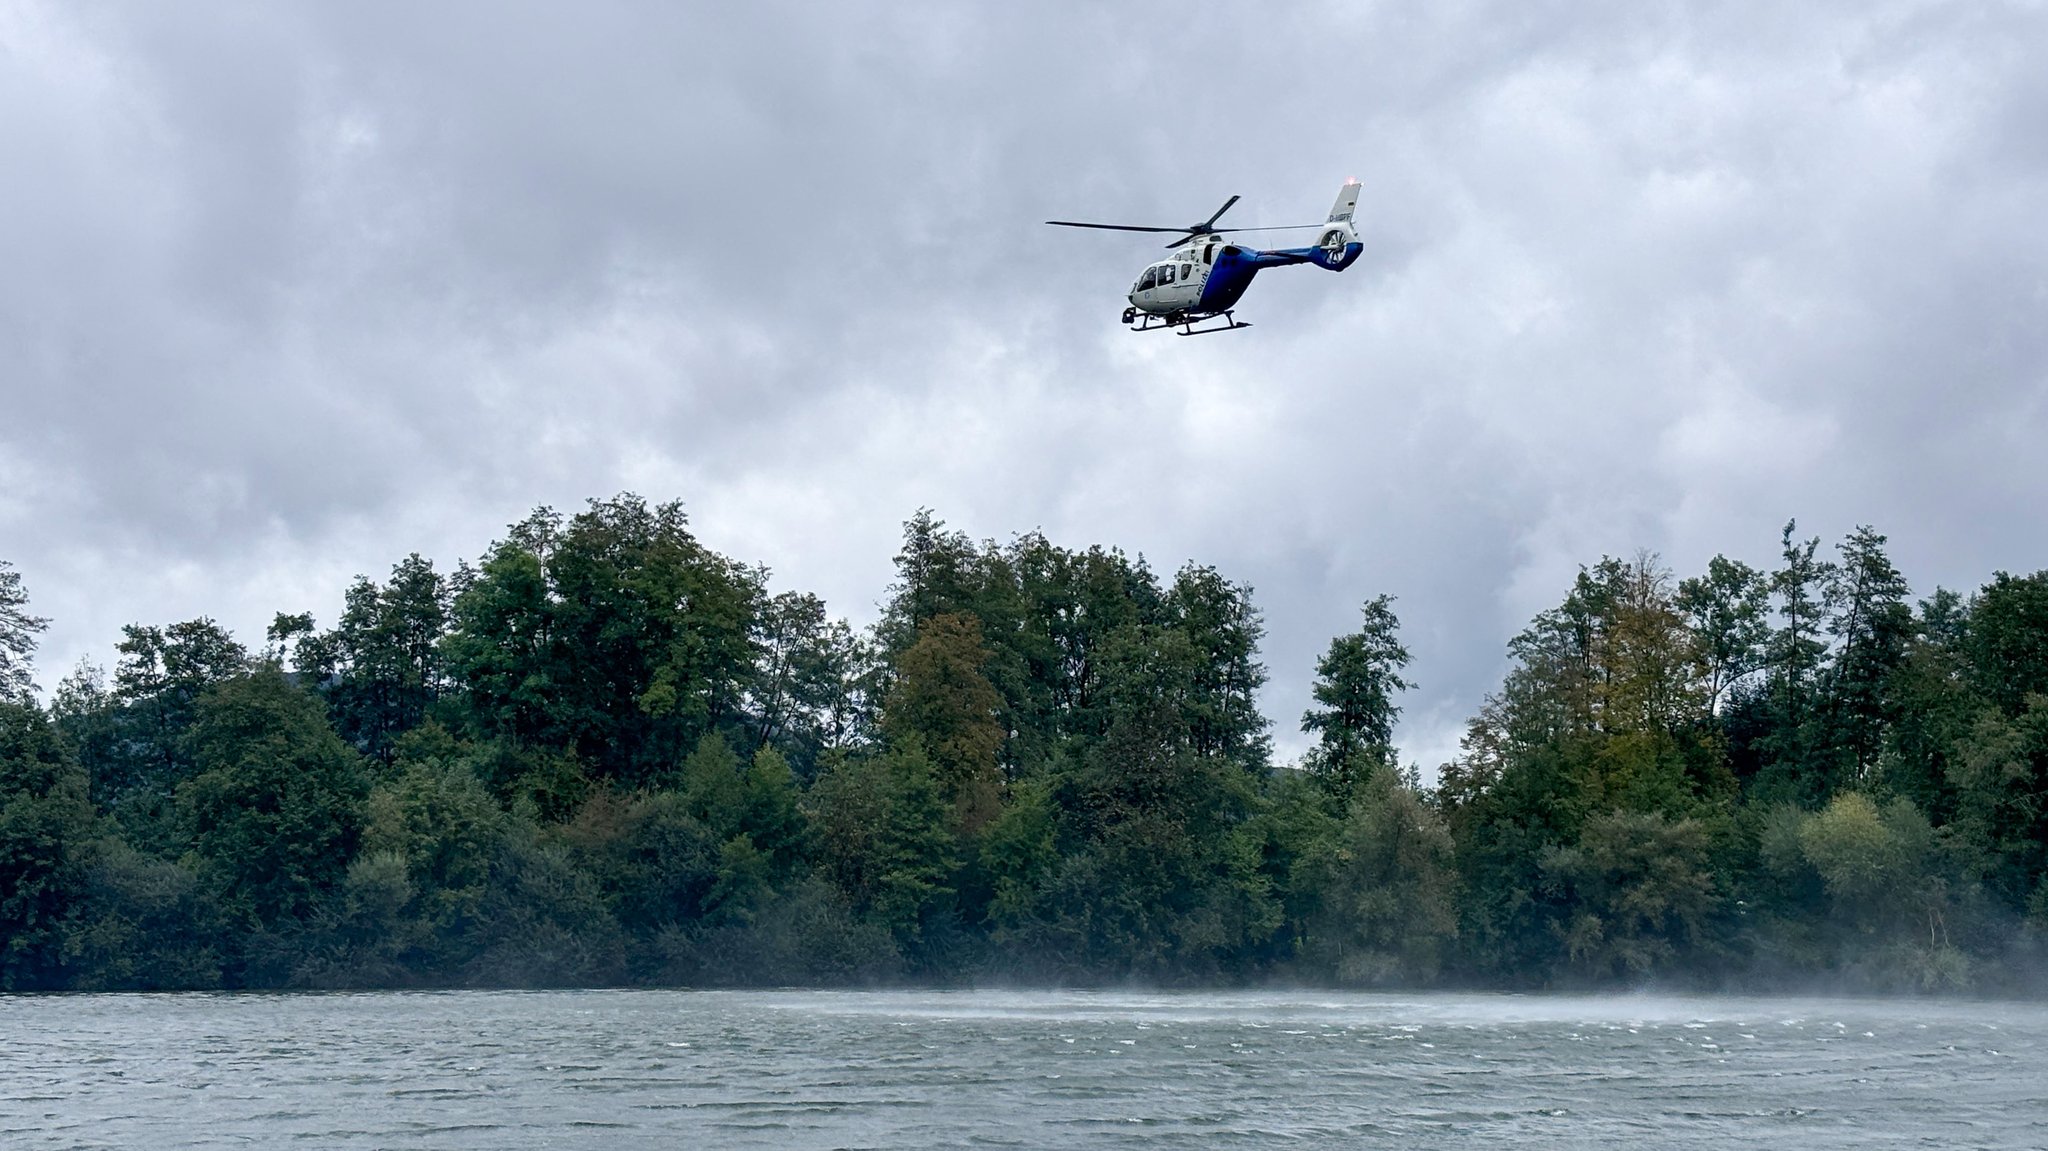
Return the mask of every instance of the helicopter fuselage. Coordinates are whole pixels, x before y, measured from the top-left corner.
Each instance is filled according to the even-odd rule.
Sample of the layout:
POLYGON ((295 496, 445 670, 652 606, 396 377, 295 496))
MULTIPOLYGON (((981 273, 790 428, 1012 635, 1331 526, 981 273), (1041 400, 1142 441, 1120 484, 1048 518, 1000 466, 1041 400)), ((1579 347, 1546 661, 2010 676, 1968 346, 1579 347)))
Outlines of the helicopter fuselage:
POLYGON ((1324 224, 1250 228, 1217 228, 1216 221, 1240 198, 1234 195, 1204 222, 1183 228, 1058 220, 1046 221, 1056 226, 1156 233, 1180 233, 1185 237, 1169 245, 1169 256, 1146 267, 1129 292, 1122 322, 1140 331, 1176 326, 1182 335, 1247 327, 1230 313, 1261 269, 1307 263, 1339 273, 1357 261, 1363 249, 1352 223, 1359 192, 1359 182, 1350 179, 1342 187, 1324 224), (1306 247, 1265 250, 1226 240, 1226 233, 1317 228, 1317 242, 1306 247), (1197 329, 1195 323, 1221 317, 1222 326, 1197 329))
POLYGON ((1133 311, 1179 323, 1222 314, 1236 305, 1261 269, 1311 263, 1330 271, 1342 271, 1358 259, 1363 247, 1346 222, 1332 222, 1318 245, 1293 249, 1262 250, 1227 242, 1219 235, 1198 236, 1174 250, 1173 255, 1146 268, 1127 295, 1133 311))

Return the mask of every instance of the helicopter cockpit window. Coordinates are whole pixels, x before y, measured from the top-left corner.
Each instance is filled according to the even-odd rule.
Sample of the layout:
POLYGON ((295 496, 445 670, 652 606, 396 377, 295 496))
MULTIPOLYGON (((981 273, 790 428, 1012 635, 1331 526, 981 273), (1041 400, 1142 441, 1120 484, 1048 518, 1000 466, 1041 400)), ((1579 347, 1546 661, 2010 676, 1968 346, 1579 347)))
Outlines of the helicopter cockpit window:
POLYGON ((1142 291, 1150 289, 1156 286, 1157 278, 1157 268, 1148 268, 1143 275, 1136 290, 1142 291))
POLYGON ((1160 268, 1159 284, 1162 286, 1171 285, 1174 281, 1174 272, 1173 265, 1165 265, 1160 268))

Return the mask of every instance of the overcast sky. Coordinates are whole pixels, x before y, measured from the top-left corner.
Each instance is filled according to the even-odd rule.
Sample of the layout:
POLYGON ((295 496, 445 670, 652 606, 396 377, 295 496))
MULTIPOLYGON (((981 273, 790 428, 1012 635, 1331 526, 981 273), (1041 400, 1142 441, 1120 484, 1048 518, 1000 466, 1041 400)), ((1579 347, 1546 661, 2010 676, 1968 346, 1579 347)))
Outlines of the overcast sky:
POLYGON ((1415 659, 1402 744, 1433 767, 1503 670, 1503 643, 1599 556, 1653 549, 1683 576, 1718 551, 1766 564, 1788 517, 1832 544, 1859 522, 1877 526, 1918 593, 2048 566, 2048 19, 2043 3, 1448 3, 1296 5, 642 4, 0 4, 0 546, 50 625, 37 666, 45 689, 82 657, 110 665, 120 625, 214 615, 254 646, 273 612, 307 610, 331 624, 346 582, 418 550, 444 566, 477 554, 529 509, 629 491, 685 501, 701 539, 866 623, 889 580, 902 520, 922 505, 979 538, 1039 528, 1063 545, 1118 544, 1166 572, 1193 558, 1255 585, 1269 627, 1267 712, 1290 753, 1316 656, 1374 594, 1394 594, 1415 659), (1122 328, 1122 295, 1158 241, 1043 227, 1049 217, 1179 224, 1240 193, 1234 224, 1314 222, 1355 175, 1364 258, 1342 276, 1305 267, 1264 274, 1239 311, 1255 328, 1196 340, 1122 328))

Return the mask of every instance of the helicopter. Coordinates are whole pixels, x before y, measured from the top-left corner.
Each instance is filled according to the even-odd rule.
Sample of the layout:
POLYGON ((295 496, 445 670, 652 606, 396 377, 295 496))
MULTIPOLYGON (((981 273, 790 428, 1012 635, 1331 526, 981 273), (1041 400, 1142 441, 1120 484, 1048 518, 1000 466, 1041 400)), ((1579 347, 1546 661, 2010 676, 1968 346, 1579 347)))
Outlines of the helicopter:
POLYGON ((1260 269, 1307 263, 1338 273, 1355 263, 1363 249, 1351 224, 1361 186, 1355 178, 1344 183, 1326 222, 1319 224, 1249 228, 1217 228, 1215 222, 1241 198, 1235 194, 1205 220, 1185 227, 1161 227, 1050 220, 1049 225, 1106 230, 1175 234, 1181 236, 1167 245, 1172 254, 1146 268, 1128 294, 1129 305, 1122 314, 1122 322, 1134 331, 1177 328, 1182 336, 1239 329, 1252 326, 1235 318, 1233 310, 1260 269), (1324 229, 1314 245, 1301 248, 1262 250, 1225 241, 1224 236, 1231 233, 1309 229, 1324 229))

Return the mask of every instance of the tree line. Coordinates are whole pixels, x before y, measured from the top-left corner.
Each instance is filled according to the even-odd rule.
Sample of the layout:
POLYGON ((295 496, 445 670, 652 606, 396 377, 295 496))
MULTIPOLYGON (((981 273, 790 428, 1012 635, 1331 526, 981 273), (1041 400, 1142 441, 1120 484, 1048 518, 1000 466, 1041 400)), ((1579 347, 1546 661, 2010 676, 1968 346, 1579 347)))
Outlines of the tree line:
POLYGON ((949 982, 1288 982, 1348 986, 1756 986, 1819 981, 1870 989, 2031 991, 2048 928, 2048 571, 1914 600, 1875 531, 1861 527, 1828 553, 1787 525, 1774 569, 1723 558, 1680 580, 1649 555, 1598 561, 1508 645, 1511 669, 1428 787, 1392 745, 1409 659, 1391 599, 1378 597, 1318 661, 1303 760, 1279 765, 1259 706, 1261 618, 1249 587, 1192 562, 1167 577, 1114 548, 1065 549, 1037 533, 978 543, 922 511, 908 522, 880 619, 861 630, 696 539, 680 506, 621 495, 567 517, 542 508, 452 573, 416 555, 348 587, 338 620, 280 613, 254 652, 210 619, 124 627, 112 675, 83 664, 41 700, 29 680, 38 630, 20 574, 0 562, 0 989, 949 982))

